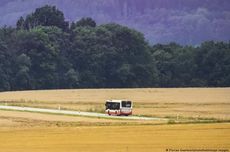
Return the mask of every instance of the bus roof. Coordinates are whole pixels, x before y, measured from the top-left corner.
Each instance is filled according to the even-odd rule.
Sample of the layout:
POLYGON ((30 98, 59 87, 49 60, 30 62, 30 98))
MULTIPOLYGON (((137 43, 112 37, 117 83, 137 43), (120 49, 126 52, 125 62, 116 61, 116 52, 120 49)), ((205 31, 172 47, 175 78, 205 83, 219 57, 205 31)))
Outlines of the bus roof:
POLYGON ((106 102, 118 102, 127 101, 131 101, 126 99, 120 100, 114 99, 116 100, 113 99, 111 100, 106 100, 106 102))

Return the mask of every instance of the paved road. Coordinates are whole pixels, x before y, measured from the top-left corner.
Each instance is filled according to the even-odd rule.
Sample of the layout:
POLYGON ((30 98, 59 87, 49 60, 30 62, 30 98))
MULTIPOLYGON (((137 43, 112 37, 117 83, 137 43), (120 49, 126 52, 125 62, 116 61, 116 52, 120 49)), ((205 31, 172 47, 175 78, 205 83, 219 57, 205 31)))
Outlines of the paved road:
POLYGON ((7 110, 25 111, 30 112, 48 113, 55 114, 73 115, 82 116, 97 117, 104 118, 119 119, 136 120, 165 120, 167 119, 159 118, 148 117, 130 116, 110 116, 106 114, 91 112, 72 111, 68 110, 58 110, 52 109, 34 108, 27 107, 9 106, 0 106, 0 109, 7 110))

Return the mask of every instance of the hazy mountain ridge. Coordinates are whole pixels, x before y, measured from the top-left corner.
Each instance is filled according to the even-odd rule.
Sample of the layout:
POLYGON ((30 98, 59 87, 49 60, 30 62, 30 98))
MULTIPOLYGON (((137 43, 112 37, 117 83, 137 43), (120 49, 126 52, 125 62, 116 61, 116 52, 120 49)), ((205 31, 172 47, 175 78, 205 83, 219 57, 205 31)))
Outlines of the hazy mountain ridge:
POLYGON ((198 44, 203 41, 208 40, 221 40, 228 41, 230 38, 230 0, 150 0, 77 0, 2 0, 0 3, 0 13, 2 16, 0 19, 0 25, 15 25, 17 19, 21 16, 25 16, 37 8, 46 4, 55 5, 64 12, 65 16, 68 21, 76 21, 83 17, 88 16, 96 20, 99 24, 111 22, 115 22, 132 27, 144 33, 145 33, 147 39, 154 43, 164 43, 172 41, 175 41, 182 44, 198 44))

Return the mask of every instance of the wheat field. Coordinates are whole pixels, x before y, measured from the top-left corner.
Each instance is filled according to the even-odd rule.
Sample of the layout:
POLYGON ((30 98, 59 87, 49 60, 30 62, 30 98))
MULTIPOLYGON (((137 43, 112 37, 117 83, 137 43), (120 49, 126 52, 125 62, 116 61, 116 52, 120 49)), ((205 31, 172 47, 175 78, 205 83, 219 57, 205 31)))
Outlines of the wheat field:
POLYGON ((23 129, 0 129, 0 143, 1 151, 6 152, 83 152, 154 152, 166 152, 166 149, 203 149, 226 150, 230 149, 229 141, 230 141, 230 124, 198 124, 194 125, 190 124, 191 125, 174 125, 140 126, 99 126, 77 127, 47 128, 47 127, 23 129))
POLYGON ((77 89, 69 90, 71 89, 63 90, 49 90, 27 91, 5 92, 0 93, 0 101, 40 101, 45 102, 43 101, 50 102, 77 102, 104 103, 108 99, 129 99, 135 102, 139 103, 230 103, 230 88, 152 88, 146 89, 77 89))
POLYGON ((30 91, 6 92, 0 93, 0 104, 4 104, 20 106, 40 107, 47 108, 53 108, 55 109, 60 107, 63 109, 76 110, 94 112, 98 112, 103 113, 105 100, 110 99, 128 99, 133 101, 134 105, 133 111, 134 115, 140 115, 160 117, 175 118, 181 118, 198 119, 203 118, 208 119, 230 120, 230 88, 158 88, 148 89, 86 89, 64 90, 52 90, 30 91))
POLYGON ((134 115, 139 115, 154 116, 168 118, 170 122, 155 121, 149 122, 105 119, 59 115, 54 115, 37 113, 10 111, 4 111, 0 110, 0 151, 7 152, 76 152, 149 152, 160 152, 186 150, 206 150, 208 149, 225 152, 230 152, 230 88, 172 88, 164 89, 154 88, 152 89, 103 89, 59 90, 26 91, 10 92, 0 92, 0 104, 5 105, 27 106, 36 107, 57 108, 78 110, 85 111, 104 112, 104 103, 106 99, 131 99, 134 103, 134 115))

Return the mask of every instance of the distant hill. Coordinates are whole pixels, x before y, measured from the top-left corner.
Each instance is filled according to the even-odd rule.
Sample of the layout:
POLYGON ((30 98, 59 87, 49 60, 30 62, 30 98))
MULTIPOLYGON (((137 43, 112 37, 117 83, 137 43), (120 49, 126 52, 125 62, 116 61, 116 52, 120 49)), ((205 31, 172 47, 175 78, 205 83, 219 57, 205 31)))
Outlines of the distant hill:
POLYGON ((0 0, 0 26, 8 25, 13 27, 20 16, 25 16, 35 10, 35 8, 42 6, 46 4, 55 5, 64 12, 67 21, 76 21, 83 17, 91 17, 96 20, 98 24, 101 24, 110 22, 114 22, 134 28, 144 33, 147 39, 152 43, 165 43, 173 41, 182 44, 189 44, 196 45, 207 40, 219 40, 226 41, 230 40, 230 0, 0 0))

